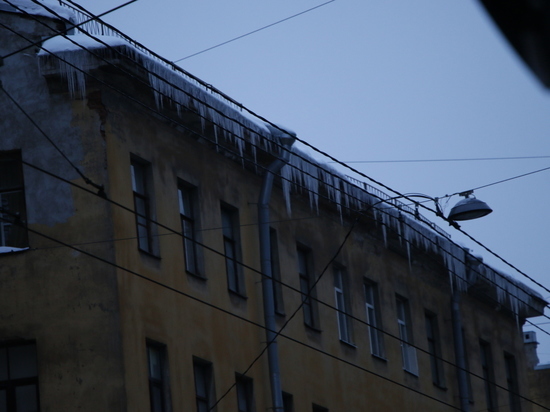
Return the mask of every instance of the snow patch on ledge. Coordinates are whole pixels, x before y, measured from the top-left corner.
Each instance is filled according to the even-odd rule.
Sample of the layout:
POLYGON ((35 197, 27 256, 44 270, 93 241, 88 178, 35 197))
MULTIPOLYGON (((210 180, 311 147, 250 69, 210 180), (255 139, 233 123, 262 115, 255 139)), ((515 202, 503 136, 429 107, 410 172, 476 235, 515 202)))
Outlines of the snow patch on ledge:
POLYGON ((24 251, 29 249, 28 247, 24 248, 20 248, 8 246, 0 246, 0 254, 3 254, 12 253, 24 251))
POLYGON ((15 12, 15 13, 30 14, 36 16, 42 16, 57 19, 64 19, 72 21, 75 21, 75 14, 69 9, 58 4, 48 1, 38 1, 46 7, 39 5, 30 0, 9 0, 10 5, 7 2, 0 0, 0 10, 15 12), (50 9, 54 12, 49 12, 45 7, 50 9), (56 16, 54 13, 57 13, 60 17, 56 16))

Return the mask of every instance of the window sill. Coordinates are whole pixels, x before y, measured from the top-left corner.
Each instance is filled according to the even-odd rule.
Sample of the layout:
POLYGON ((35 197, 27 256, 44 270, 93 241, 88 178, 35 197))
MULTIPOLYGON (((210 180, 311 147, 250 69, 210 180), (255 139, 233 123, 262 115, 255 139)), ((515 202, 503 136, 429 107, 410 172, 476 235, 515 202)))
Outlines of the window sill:
POLYGON ((371 356, 375 359, 379 361, 381 361, 385 363, 389 362, 388 361, 387 358, 384 357, 376 354, 371 353, 371 356))
POLYGON ((448 388, 444 385, 434 382, 433 383, 434 387, 435 387, 443 391, 447 391, 448 388))
POLYGON ((406 374, 416 378, 419 378, 419 374, 412 371, 406 370, 408 369, 403 369, 403 370, 406 374))
POLYGON ((312 326, 304 322, 304 324, 307 330, 320 334, 322 331, 318 328, 314 326, 312 326))
POLYGON ((189 271, 186 270, 186 274, 191 277, 198 280, 203 281, 207 281, 207 279, 204 275, 196 273, 189 271))
POLYGON ((349 342, 345 340, 340 339, 340 343, 345 346, 353 349, 357 349, 357 348, 356 344, 349 342))
POLYGON ((146 251, 138 248, 139 252, 144 255, 157 260, 161 260, 161 259, 160 255, 151 253, 151 252, 146 251))
POLYGON ((247 296, 238 292, 234 291, 230 289, 228 289, 228 293, 229 292, 231 296, 234 296, 244 300, 247 300, 248 298, 247 296))

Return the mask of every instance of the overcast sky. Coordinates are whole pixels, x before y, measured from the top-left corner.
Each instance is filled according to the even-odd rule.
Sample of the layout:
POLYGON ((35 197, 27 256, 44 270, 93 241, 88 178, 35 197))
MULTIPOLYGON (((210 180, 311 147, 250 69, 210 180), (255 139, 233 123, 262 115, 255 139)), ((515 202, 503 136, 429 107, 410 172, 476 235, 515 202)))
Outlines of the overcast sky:
MULTIPOLYGON (((477 1, 405 0, 381 1, 336 0, 316 9, 246 37, 179 62, 181 67, 216 87, 259 115, 294 130, 299 137, 375 179, 403 193, 418 192, 437 197, 487 185, 550 166, 550 95, 514 53, 477 1), (520 157, 549 156, 541 159, 395 163, 391 161, 520 157)), ((140 0, 104 18, 118 29, 172 62, 322 4, 322 0, 263 1, 251 0, 207 0, 183 2, 179 0, 140 0)), ((462 228, 480 242, 550 290, 548 251, 550 170, 479 189, 474 193, 494 209, 494 213, 482 219, 463 223, 462 228)), ((535 285, 500 260, 447 227, 454 239, 468 246, 490 264, 532 287, 548 300, 550 293, 535 285)), ((109 0, 81 0, 80 4, 98 15, 124 2, 109 0)), ((544 333, 531 327, 538 334, 540 361, 550 363, 550 338, 544 333)), ((545 330, 550 332, 549 318, 531 319, 545 330)), ((428 216, 445 228, 445 223, 434 216, 428 216)), ((445 211, 460 199, 452 197, 445 211)), ((323 157, 310 151, 319 160, 323 157)))

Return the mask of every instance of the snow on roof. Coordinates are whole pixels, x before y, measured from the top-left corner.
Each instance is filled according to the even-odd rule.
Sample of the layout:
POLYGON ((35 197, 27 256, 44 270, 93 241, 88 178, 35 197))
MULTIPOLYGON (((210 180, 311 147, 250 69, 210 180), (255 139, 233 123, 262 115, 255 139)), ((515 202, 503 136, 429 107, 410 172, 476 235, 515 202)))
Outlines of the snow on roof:
POLYGON ((92 38, 83 34, 76 34, 76 35, 64 37, 62 36, 57 36, 47 40, 43 43, 42 48, 38 53, 39 56, 54 54, 73 51, 82 51, 84 48, 90 50, 101 48, 109 47, 124 46, 128 44, 124 39, 112 36, 97 35, 92 38))
POLYGON ((60 6, 59 3, 55 3, 48 1, 39 0, 39 2, 46 7, 29 0, 0 0, 0 10, 33 15, 38 16, 43 16, 58 19, 63 18, 71 21, 75 21, 75 14, 68 8, 60 6), (45 7, 50 8, 53 12, 48 11, 45 7), (54 13, 59 14, 60 17, 56 16, 54 13))

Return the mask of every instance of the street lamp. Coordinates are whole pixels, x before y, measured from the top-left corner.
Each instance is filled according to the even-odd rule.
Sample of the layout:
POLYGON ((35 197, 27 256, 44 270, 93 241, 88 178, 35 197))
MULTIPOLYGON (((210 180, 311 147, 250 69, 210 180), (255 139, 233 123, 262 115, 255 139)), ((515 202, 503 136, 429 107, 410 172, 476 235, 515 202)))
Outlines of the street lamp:
POLYGON ((454 221, 458 221, 471 220, 486 216, 492 212, 492 209, 484 202, 474 197, 470 197, 473 193, 473 191, 469 191, 458 194, 465 198, 461 200, 451 209, 447 219, 454 221))

